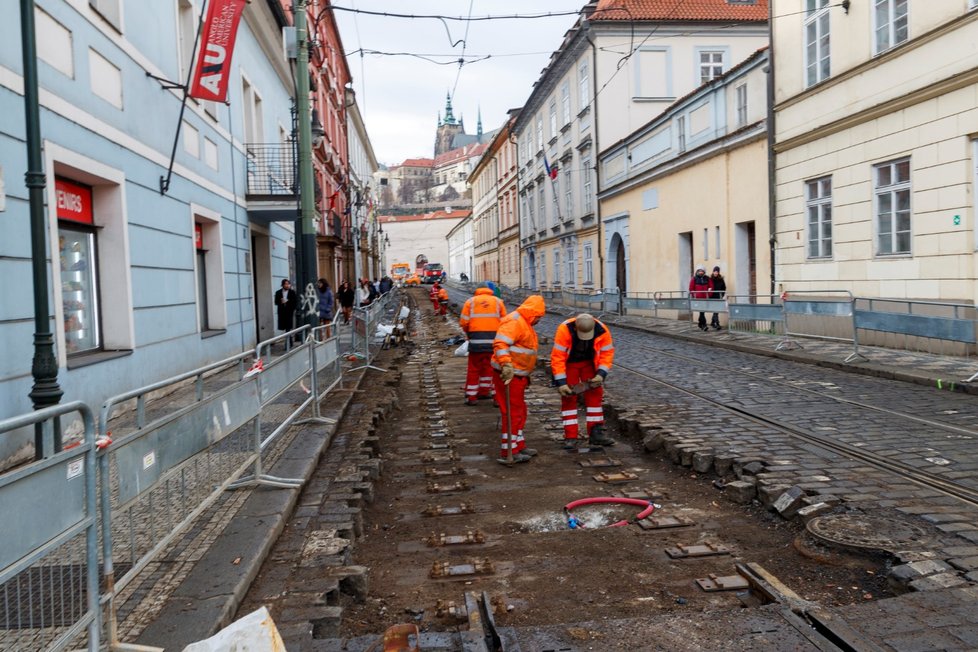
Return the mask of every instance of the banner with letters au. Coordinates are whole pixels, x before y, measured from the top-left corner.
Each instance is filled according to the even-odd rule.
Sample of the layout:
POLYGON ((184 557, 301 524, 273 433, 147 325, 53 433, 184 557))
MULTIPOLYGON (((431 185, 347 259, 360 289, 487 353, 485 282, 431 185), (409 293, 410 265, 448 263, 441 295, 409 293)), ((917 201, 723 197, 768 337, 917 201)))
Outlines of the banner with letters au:
POLYGON ((210 101, 225 102, 230 73, 230 66, 238 25, 247 0, 209 0, 209 5, 201 39, 192 82, 188 93, 190 97, 210 101))

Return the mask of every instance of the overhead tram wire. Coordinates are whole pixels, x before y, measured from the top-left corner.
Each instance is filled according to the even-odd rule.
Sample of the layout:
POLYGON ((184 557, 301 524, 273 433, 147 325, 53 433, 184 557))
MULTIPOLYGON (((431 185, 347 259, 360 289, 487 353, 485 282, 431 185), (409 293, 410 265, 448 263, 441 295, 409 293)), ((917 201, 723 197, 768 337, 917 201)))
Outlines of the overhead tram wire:
MULTIPOLYGON (((471 21, 466 21, 465 26, 465 32, 462 41, 462 51, 458 59, 458 69, 452 89, 451 95, 453 102, 455 99, 455 95, 461 72, 463 67, 466 63, 464 59, 467 46, 468 32, 471 21)), ((469 9, 469 18, 471 18, 472 8, 473 10, 474 0, 470 0, 469 9)))

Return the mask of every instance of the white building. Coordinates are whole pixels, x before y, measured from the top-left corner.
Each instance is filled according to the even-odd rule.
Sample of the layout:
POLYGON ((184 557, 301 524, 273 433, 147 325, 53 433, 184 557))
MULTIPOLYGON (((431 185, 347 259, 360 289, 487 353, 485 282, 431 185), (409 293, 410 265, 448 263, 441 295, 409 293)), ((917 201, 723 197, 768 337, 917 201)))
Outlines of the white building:
POLYGON ((449 256, 447 235, 462 220, 471 216, 471 210, 454 210, 449 207, 443 210, 421 214, 401 216, 382 215, 377 218, 390 242, 386 252, 388 266, 401 262, 408 262, 414 269, 421 258, 431 263, 441 263, 447 271, 449 256))
POLYGON ((474 244, 473 237, 473 221, 471 214, 459 222, 446 236, 449 254, 447 269, 448 277, 454 280, 460 280, 462 273, 470 280, 474 278, 473 273, 474 244))

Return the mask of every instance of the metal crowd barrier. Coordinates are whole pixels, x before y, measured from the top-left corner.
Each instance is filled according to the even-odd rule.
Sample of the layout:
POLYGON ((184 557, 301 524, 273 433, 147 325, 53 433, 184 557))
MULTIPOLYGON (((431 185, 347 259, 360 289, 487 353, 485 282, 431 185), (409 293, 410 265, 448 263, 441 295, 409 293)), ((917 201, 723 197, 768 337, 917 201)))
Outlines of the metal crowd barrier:
MULTIPOLYGON (((378 327, 382 322, 385 315, 399 295, 393 290, 386 293, 367 306, 354 308, 352 356, 363 360, 363 364, 350 370, 355 371, 368 368, 383 372, 387 371, 371 364, 380 348, 374 344, 378 327)), ((395 317, 390 322, 394 323, 395 317)))
MULTIPOLYGON (((912 337, 954 342, 966 345, 976 345, 976 307, 964 304, 873 298, 868 299, 856 298, 853 312, 853 353, 845 359, 847 363, 858 359, 867 360, 859 351, 858 330, 864 330, 900 334, 905 337, 904 348, 910 348, 905 338, 912 337)), ((977 372, 963 382, 971 382, 978 377, 977 372)))
POLYGON ((853 294, 845 290, 805 290, 786 292, 781 295, 783 310, 785 314, 783 339, 778 345, 777 350, 789 348, 803 348, 794 338, 799 337, 846 342, 854 342, 853 315, 853 294))
POLYGON ((622 296, 623 310, 623 314, 629 314, 630 310, 639 311, 645 311, 654 315, 656 308, 655 293, 649 292, 627 292, 622 296))
POLYGON ((728 333, 735 334, 739 332, 746 333, 755 333, 764 332, 776 335, 784 335, 785 314, 781 303, 779 295, 728 295, 726 299, 728 312, 728 333), (748 328, 741 328, 741 324, 749 324, 748 328))
POLYGON ((79 414, 84 428, 83 440, 77 445, 0 474, 0 505, 4 506, 3 523, 0 532, 0 650, 52 650, 77 649, 81 644, 91 652, 99 651, 100 645, 95 441, 94 419, 90 408, 81 402, 71 402, 0 421, 0 435, 40 423, 46 451, 53 450, 56 421, 66 414, 79 414))
POLYGON ((256 452, 249 445, 247 433, 237 431, 251 420, 258 422, 261 408, 257 380, 243 379, 245 360, 253 357, 250 351, 108 399, 102 406, 99 426, 102 449, 98 454, 101 512, 102 548, 105 581, 101 600, 105 609, 105 626, 110 650, 128 649, 118 642, 117 621, 120 594, 133 579, 256 460, 256 452), (190 404, 174 410, 170 401, 164 407, 167 411, 147 422, 144 399, 149 395, 190 379, 195 379, 195 398, 190 404), (115 408, 134 398, 136 402, 136 419, 131 431, 112 440, 108 425, 115 408), (205 375, 231 371, 235 371, 231 380, 206 397, 203 382, 205 375))
POLYGON ((684 290, 679 290, 675 291, 657 291, 653 293, 654 318, 659 318, 659 310, 674 310, 681 314, 689 311, 689 301, 688 292, 684 290))

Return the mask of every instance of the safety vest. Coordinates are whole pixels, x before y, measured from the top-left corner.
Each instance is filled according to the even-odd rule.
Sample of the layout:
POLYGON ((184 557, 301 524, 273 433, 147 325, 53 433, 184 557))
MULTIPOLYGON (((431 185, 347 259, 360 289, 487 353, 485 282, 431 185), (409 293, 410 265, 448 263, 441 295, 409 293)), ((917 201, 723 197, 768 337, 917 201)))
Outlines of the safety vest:
POLYGON ((530 295, 519 308, 506 316, 501 322, 497 330, 493 345, 494 354, 491 363, 495 369, 501 370, 503 364, 511 364, 517 376, 529 376, 536 366, 538 341, 537 335, 532 325, 533 321, 544 315, 546 311, 543 297, 539 295, 530 295))
POLYGON ((448 291, 442 288, 437 291, 437 299, 441 302, 447 302, 449 299, 448 291))
POLYGON ((479 353, 492 352, 495 335, 502 318, 506 315, 506 309, 502 300, 495 297, 492 290, 488 288, 480 288, 475 291, 475 296, 467 300, 463 306, 459 322, 462 329, 467 335, 469 342, 469 351, 479 353))
MULTIPOLYGON (((556 382, 560 385, 567 384, 566 375, 566 370, 568 359, 573 351, 580 349, 581 342, 577 334, 575 326, 576 318, 572 318, 564 322, 558 327, 554 337, 554 343, 551 355, 551 368, 556 382)), ((614 347, 610 331, 603 323, 595 318, 595 326, 594 337, 591 341, 588 350, 596 371, 599 375, 606 376, 611 369, 614 357, 614 347)))

